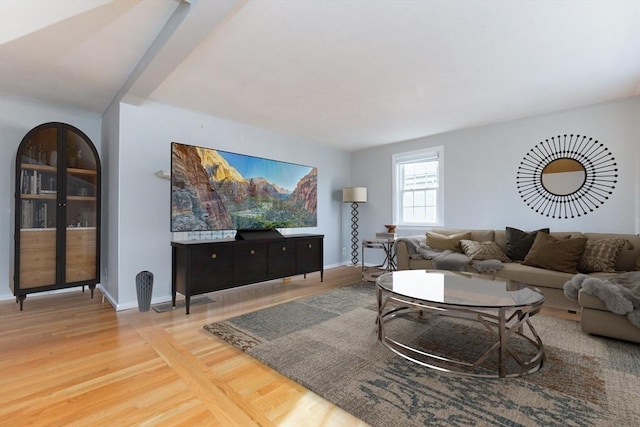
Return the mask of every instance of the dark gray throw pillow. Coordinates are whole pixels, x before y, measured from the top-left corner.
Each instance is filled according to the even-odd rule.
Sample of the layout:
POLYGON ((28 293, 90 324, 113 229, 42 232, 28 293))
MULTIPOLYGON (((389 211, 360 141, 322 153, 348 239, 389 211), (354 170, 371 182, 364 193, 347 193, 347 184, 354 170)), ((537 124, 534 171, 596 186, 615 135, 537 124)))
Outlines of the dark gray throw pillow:
POLYGON ((528 232, 517 229, 515 228, 507 227, 505 228, 506 240, 506 245, 507 249, 506 254, 512 261, 520 261, 524 260, 535 240, 537 233, 542 232, 549 234, 551 229, 545 228, 528 232))

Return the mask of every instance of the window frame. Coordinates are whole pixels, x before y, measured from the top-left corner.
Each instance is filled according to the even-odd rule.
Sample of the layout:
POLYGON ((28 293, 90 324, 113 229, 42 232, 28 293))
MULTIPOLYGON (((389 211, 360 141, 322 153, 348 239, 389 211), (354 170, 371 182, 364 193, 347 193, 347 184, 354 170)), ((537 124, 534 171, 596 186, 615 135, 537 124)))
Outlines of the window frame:
POLYGON ((401 228, 419 228, 439 226, 444 226, 444 146, 435 146, 428 148, 406 152, 398 153, 392 155, 392 199, 393 211, 392 215, 394 224, 401 228), (415 162, 437 159, 438 163, 438 186, 436 192, 436 222, 407 222, 402 219, 402 201, 401 197, 403 190, 399 187, 401 183, 401 170, 400 166, 415 162))

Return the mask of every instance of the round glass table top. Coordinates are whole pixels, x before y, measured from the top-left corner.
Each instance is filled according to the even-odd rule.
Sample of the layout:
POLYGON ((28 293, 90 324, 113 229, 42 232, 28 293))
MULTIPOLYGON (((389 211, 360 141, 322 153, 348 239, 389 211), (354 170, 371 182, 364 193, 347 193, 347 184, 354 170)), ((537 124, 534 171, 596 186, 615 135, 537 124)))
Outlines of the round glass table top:
POLYGON ((542 294, 521 283, 498 278, 486 277, 471 273, 434 270, 403 270, 383 274, 376 279, 377 286, 387 291, 401 296, 428 302, 461 306, 493 308, 527 306, 541 303, 545 300, 542 294))

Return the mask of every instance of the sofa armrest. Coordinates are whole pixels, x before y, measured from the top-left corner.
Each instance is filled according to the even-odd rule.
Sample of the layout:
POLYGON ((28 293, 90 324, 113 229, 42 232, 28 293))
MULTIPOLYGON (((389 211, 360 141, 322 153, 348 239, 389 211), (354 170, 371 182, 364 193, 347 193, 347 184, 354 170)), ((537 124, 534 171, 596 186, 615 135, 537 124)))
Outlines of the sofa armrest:
POLYGON ((396 266, 397 270, 409 270, 409 254, 406 242, 401 240, 400 240, 395 243, 396 259, 396 266))

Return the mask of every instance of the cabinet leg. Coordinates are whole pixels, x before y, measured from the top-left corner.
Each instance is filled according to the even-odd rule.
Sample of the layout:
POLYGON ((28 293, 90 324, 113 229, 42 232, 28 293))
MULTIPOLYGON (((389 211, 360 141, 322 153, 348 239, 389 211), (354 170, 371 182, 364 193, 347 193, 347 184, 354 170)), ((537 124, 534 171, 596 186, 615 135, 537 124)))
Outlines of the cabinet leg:
POLYGON ((23 311, 23 303, 26 298, 26 295, 21 295, 17 297, 16 298, 16 302, 20 304, 20 311, 23 311))
MULTIPOLYGON (((94 290, 96 287, 96 285, 94 284, 90 285, 89 284, 89 288, 91 293, 91 299, 93 299, 94 295, 94 290)), ((84 289, 84 286, 83 287, 84 289)))
POLYGON ((190 295, 187 294, 185 297, 185 301, 186 315, 190 314, 189 313, 190 307, 190 295))

